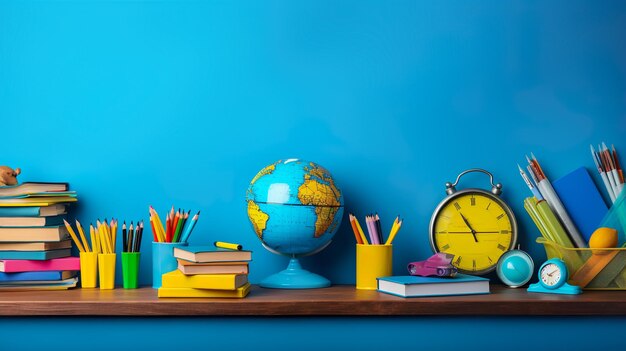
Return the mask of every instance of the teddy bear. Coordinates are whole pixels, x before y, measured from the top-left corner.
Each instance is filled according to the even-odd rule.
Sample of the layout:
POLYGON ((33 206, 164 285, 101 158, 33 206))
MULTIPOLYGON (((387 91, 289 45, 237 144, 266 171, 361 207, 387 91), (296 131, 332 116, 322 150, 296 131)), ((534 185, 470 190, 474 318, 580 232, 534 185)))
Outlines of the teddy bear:
POLYGON ((0 186, 7 186, 16 185, 18 184, 17 177, 21 172, 21 168, 17 168, 14 170, 7 166, 0 166, 0 186))

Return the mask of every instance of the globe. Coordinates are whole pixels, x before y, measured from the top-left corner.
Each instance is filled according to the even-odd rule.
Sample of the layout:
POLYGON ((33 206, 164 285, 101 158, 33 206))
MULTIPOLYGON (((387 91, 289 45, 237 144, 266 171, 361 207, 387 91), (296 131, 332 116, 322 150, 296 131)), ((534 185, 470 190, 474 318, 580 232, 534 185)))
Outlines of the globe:
POLYGON ((341 222, 343 216, 344 202, 342 194, 330 173, 324 168, 316 163, 297 159, 289 159, 278 161, 262 169, 252 180, 246 193, 247 213, 254 232, 265 248, 274 253, 291 257, 287 269, 264 279, 260 284, 262 287, 275 288, 291 288, 296 289, 326 287, 330 285, 330 280, 303 269, 298 261, 298 257, 317 253, 329 245, 341 222))

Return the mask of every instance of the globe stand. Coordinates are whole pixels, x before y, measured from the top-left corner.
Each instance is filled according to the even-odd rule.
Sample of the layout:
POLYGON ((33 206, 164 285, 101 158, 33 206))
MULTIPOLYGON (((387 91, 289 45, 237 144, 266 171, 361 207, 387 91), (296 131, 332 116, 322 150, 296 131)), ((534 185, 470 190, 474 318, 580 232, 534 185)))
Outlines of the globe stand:
POLYGON ((329 280, 319 275, 303 269, 298 259, 294 257, 290 259, 287 269, 269 276, 262 281, 261 280, 260 286, 264 288, 291 289, 309 289, 329 287, 331 283, 329 280))

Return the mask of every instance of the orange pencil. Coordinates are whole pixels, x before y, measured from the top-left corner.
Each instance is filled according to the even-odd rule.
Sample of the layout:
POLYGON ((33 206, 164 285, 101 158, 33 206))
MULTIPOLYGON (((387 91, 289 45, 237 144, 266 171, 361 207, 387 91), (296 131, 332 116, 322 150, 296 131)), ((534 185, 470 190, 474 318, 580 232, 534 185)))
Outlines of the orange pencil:
POLYGON ((180 220, 180 210, 179 210, 175 213, 174 218, 172 225, 172 238, 175 238, 176 236, 177 226, 180 220))
POLYGON ((363 244, 363 243, 358 232, 358 230, 352 214, 349 214, 350 223, 355 237, 357 242, 357 244, 363 244))

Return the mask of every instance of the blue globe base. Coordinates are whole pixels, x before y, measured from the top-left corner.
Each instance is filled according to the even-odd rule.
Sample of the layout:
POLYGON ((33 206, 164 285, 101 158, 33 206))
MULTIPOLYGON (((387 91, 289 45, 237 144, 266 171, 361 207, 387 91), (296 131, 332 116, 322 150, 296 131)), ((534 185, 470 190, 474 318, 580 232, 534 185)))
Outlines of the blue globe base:
POLYGON ((331 283, 329 280, 317 274, 308 271, 302 268, 297 258, 291 258, 287 269, 275 274, 271 275, 263 280, 259 285, 264 288, 287 289, 309 289, 330 287, 331 283))

